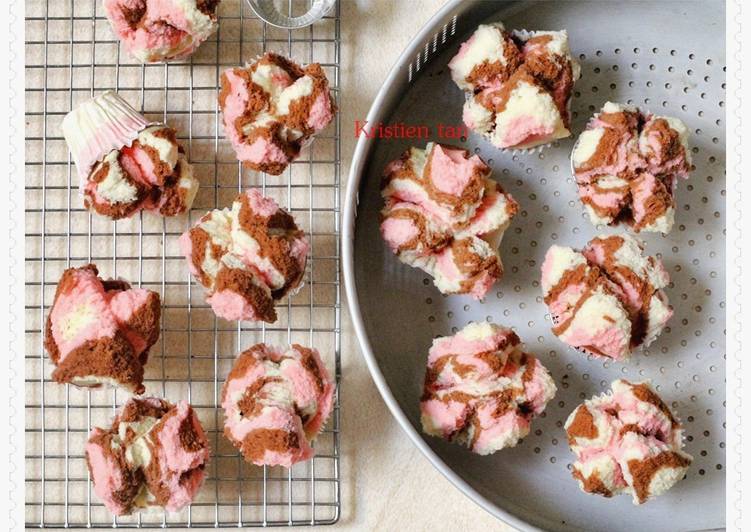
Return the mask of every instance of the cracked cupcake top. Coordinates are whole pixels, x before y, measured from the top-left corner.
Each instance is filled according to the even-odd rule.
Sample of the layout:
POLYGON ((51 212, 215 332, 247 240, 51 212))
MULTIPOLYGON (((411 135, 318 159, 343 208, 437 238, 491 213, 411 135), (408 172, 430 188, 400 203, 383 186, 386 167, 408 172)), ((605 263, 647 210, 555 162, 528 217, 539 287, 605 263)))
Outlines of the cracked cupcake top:
POLYGON ((298 228, 292 216, 278 206, 274 200, 264 197, 258 190, 249 190, 236 198, 230 209, 217 209, 209 212, 192 228, 179 237, 179 245, 193 275, 206 289, 208 302, 217 316, 230 320, 242 320, 275 322, 277 318, 274 303, 299 286, 303 279, 309 245, 303 231, 298 228))
POLYGON ((91 431, 86 447, 86 460, 96 494, 113 515, 127 515, 138 509, 154 506, 162 507, 169 512, 176 512, 191 502, 204 481, 204 468, 210 453, 208 441, 198 418, 190 405, 183 400, 176 405, 162 399, 148 397, 129 399, 118 412, 109 430, 97 427, 91 431))
POLYGON ((106 15, 114 32, 123 43, 129 54, 139 61, 146 63, 185 58, 192 54, 215 30, 217 26, 216 10, 220 0, 103 0, 106 15))
POLYGON ((688 179, 691 166, 687 127, 679 119, 644 113, 631 106, 607 102, 600 113, 596 114, 578 140, 572 153, 572 164, 578 187, 580 197, 593 224, 615 225, 625 223, 637 232, 642 231, 668 233, 672 229, 675 215, 675 191, 678 178, 688 179))
POLYGON ((423 432, 465 445, 474 452, 485 456, 507 447, 513 447, 529 432, 532 419, 543 412, 548 401, 555 395, 556 387, 546 368, 532 355, 522 350, 518 336, 510 329, 486 322, 469 324, 453 336, 435 338, 429 353, 424 388, 420 406, 423 432))
POLYGON ((314 135, 325 128, 333 119, 336 109, 325 73, 319 64, 313 63, 303 68, 285 57, 269 52, 246 67, 228 69, 222 74, 219 101, 222 112, 225 134, 230 141, 239 160, 252 169, 275 175, 281 174, 288 165, 299 156, 301 148, 312 140, 314 135))
POLYGON ((643 245, 631 235, 596 236, 582 251, 555 245, 548 250, 542 268, 541 284, 545 302, 548 306, 554 324, 553 331, 564 343, 587 352, 620 360, 628 357, 633 349, 641 345, 648 346, 661 332, 673 312, 662 289, 669 283, 669 277, 661 262, 653 257, 643 255, 643 245))
POLYGON ((468 128, 486 136, 491 143, 500 148, 527 149, 569 136, 570 118, 569 106, 574 83, 580 77, 580 67, 570 54, 566 31, 509 31, 499 22, 479 26, 470 39, 461 45, 459 52, 449 63, 452 78, 459 88, 466 92, 467 99, 464 105, 463 119, 468 128))
POLYGON ((387 244, 402 262, 425 271, 433 277, 435 286, 444 294, 470 294, 477 299, 482 299, 493 284, 502 274, 502 264, 498 249, 504 232, 518 208, 517 203, 490 177, 491 169, 476 155, 470 156, 468 151, 451 146, 429 143, 424 151, 414 147, 404 153, 401 158, 390 163, 385 169, 382 189, 385 205, 382 211, 381 233, 387 244))
POLYGON ((668 407, 647 383, 633 383, 620 379, 611 383, 611 391, 587 400, 570 414, 565 424, 570 447, 576 458, 572 468, 572 474, 583 491, 608 497, 622 493, 632 494, 634 504, 641 504, 654 497, 661 495, 683 478, 692 460, 691 456, 682 451, 683 443, 681 426, 668 407))
POLYGON ((132 288, 123 280, 102 280, 95 265, 90 265, 66 270, 58 283, 53 303, 46 324, 45 347, 55 367, 51 377, 57 382, 96 387, 106 384, 122 387, 134 393, 143 393, 144 366, 148 359, 149 350, 159 337, 161 306, 159 294, 142 288, 132 288))
POLYGON ((242 453, 245 459, 257 465, 280 465, 289 467, 298 462, 309 459, 315 454, 309 443, 317 436, 331 413, 333 406, 334 385, 317 351, 295 344, 285 349, 258 343, 239 355, 222 389, 222 406, 226 416, 224 432, 227 437, 242 453))

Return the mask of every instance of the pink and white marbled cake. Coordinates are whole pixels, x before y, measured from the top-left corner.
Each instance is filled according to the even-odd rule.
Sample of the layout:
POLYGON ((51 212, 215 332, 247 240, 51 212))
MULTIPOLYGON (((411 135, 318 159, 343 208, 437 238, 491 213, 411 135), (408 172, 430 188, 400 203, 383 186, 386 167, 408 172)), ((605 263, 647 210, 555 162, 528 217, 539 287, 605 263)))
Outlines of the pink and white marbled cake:
POLYGON ((84 205, 101 215, 116 219, 129 217, 144 209, 167 217, 185 213, 191 206, 200 184, 193 174, 193 169, 177 139, 175 130, 166 125, 149 122, 114 91, 108 91, 78 106, 63 118, 62 130, 79 175, 79 190, 84 198, 84 205))
POLYGON ((637 346, 647 346, 656 339, 673 313, 663 289, 669 282, 669 276, 660 260, 650 256, 644 256, 642 244, 631 235, 596 236, 582 251, 554 244, 547 252, 542 267, 541 285, 545 302, 548 306, 554 324, 553 331, 564 343, 587 352, 619 360, 626 359, 637 346))
POLYGON ((510 329, 486 322, 469 324, 453 336, 436 338, 429 352, 424 388, 420 406, 423 431, 428 434, 463 444, 476 453, 486 455, 507 447, 513 447, 529 432, 532 419, 543 412, 547 403, 556 394, 556 387, 549 373, 533 355, 522 351, 518 336, 510 329))
POLYGON ((239 160, 252 169, 275 175, 281 174, 288 165, 299 156, 302 147, 331 122, 337 109, 330 93, 327 78, 320 64, 314 63, 303 68, 285 57, 269 52, 244 68, 230 68, 222 74, 219 98, 225 133, 232 145, 239 160))
POLYGON ((433 277, 435 286, 444 294, 470 294, 476 299, 482 299, 491 287, 502 275, 503 269, 498 249, 503 235, 518 207, 514 199, 489 177, 492 170, 476 155, 471 155, 466 150, 429 142, 424 151, 414 147, 404 153, 400 159, 391 162, 385 169, 382 189, 385 205, 382 211, 381 233, 388 246, 402 262, 423 270, 433 277))
POLYGON ((258 190, 253 189, 239 195, 229 209, 213 210, 204 215, 198 223, 179 238, 179 245, 193 275, 206 289, 206 299, 217 316, 230 320, 264 321, 270 323, 276 321, 275 302, 300 286, 304 275, 309 245, 307 239, 290 214, 279 207, 273 199, 264 197, 258 190))
POLYGON ((127 282, 120 280, 105 281, 98 277, 96 265, 90 264, 83 267, 67 269, 60 279, 46 325, 45 346, 51 360, 56 367, 51 376, 57 382, 96 387, 106 384, 122 387, 134 393, 142 393, 144 389, 143 383, 144 367, 148 359, 148 352, 159 336, 161 306, 159 294, 142 288, 131 288, 127 282))
POLYGON ((86 459, 96 494, 113 515, 127 515, 138 509, 155 506, 162 507, 169 512, 177 512, 192 501, 204 481, 204 469, 210 454, 208 442, 198 417, 187 402, 181 401, 174 405, 161 398, 131 398, 119 411, 109 429, 96 427, 91 431, 86 447, 86 459))
POLYGON ((465 91, 466 99, 463 110, 463 122, 471 129, 487 137, 492 144, 500 148, 527 149, 569 136, 570 118, 569 108, 574 82, 580 77, 580 67, 570 54, 566 31, 509 32, 499 23, 480 25, 470 38, 462 44, 457 55, 448 63, 452 78, 459 88, 465 91))
POLYGON ((314 453, 310 443, 317 436, 331 413, 333 406, 334 385, 317 351, 295 344, 286 349, 257 344, 239 355, 222 389, 222 406, 226 416, 224 434, 242 453, 245 459, 257 465, 279 465, 289 467, 298 462, 310 459, 314 453))
POLYGON ((570 414, 565 424, 569 445, 576 458, 572 468, 572 474, 583 491, 608 497, 622 493, 632 494, 634 504, 641 504, 664 493, 683 478, 693 458, 682 450, 683 444, 682 427, 668 407, 647 383, 633 383, 620 379, 611 383, 611 391, 587 400, 570 414))
POLYGON ((147 63, 186 58, 192 54, 217 28, 216 10, 220 0, 102 0, 106 15, 114 32, 123 43, 128 53, 140 62, 147 63))
POLYGON ((638 232, 643 231, 669 233, 674 223, 676 202, 675 191, 678 179, 688 179, 691 168, 691 158, 688 146, 688 128, 678 119, 645 113, 632 106, 607 102, 599 113, 595 115, 579 138, 572 153, 572 164, 581 200, 593 224, 614 225, 625 223, 638 232))

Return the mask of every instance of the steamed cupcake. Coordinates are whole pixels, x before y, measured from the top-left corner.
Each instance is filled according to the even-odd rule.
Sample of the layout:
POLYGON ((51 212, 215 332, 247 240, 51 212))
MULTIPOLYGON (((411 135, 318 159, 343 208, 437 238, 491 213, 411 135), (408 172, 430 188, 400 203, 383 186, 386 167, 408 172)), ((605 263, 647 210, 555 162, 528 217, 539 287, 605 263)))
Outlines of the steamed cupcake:
POLYGON ((220 0, 104 0, 103 4, 106 15, 114 32, 123 43, 128 53, 140 62, 149 63, 185 58, 192 54, 217 28, 216 10, 220 0))
POLYGON ((683 451, 682 427, 668 407, 647 383, 633 383, 620 379, 611 383, 611 391, 587 400, 570 414, 565 424, 569 445, 576 458, 571 472, 583 491, 609 498, 622 493, 631 495, 635 505, 641 504, 666 492, 684 477, 693 459, 683 451))
POLYGON ((500 148, 527 149, 570 136, 570 117, 569 107, 574 83, 580 76, 580 67, 571 55, 566 31, 509 31, 500 22, 480 25, 468 41, 462 44, 457 54, 449 63, 452 79, 466 94, 462 120, 468 128, 487 137, 493 145, 500 148))
POLYGON ((329 83, 321 66, 316 63, 303 67, 280 55, 268 52, 248 66, 228 69, 222 74, 219 100, 226 137, 230 140, 238 159, 247 167, 274 175, 280 175, 287 166, 299 156, 302 147, 310 142, 315 134, 324 129, 332 120, 337 109, 329 90, 329 83))
POLYGON ((272 347, 265 344, 256 344, 239 355, 222 389, 221 402, 226 415, 224 434, 241 452, 246 460, 257 465, 278 465, 289 467, 298 462, 310 459, 314 454, 311 444, 326 422, 333 408, 334 385, 317 351, 295 344, 287 348, 272 347))
POLYGON ((490 176, 491 170, 480 157, 462 149, 428 142, 425 150, 410 148, 399 159, 391 162, 385 169, 382 190, 385 205, 382 211, 381 234, 389 247, 404 264, 421 269, 433 277, 435 286, 443 294, 469 294, 476 299, 482 299, 504 272, 498 248, 505 231, 518 208, 517 203, 490 176))
POLYGON ((165 216, 174 216, 186 212, 192 204, 199 186, 181 145, 177 142, 175 130, 166 125, 150 122, 113 91, 108 91, 82 104, 66 115, 62 123, 63 134, 75 162, 79 178, 79 191, 83 194, 85 207, 113 219, 127 218, 142 210, 165 216))
POLYGON ((196 225, 179 238, 180 248, 194 277, 206 290, 206 299, 217 316, 229 320, 263 321, 269 323, 277 321, 274 303, 300 286, 304 275, 309 245, 307 239, 290 214, 279 207, 273 199, 266 198, 258 190, 250 190, 237 197, 230 208, 212 210, 202 217, 196 225))
POLYGON ((67 269, 59 281, 46 326, 45 347, 56 369, 51 373, 54 381, 86 387, 98 387, 104 384, 121 387, 133 393, 143 393, 144 366, 147 362, 149 350, 159 337, 161 308, 159 294, 143 288, 133 288, 124 280, 102 280, 95 265, 90 264, 83 267, 67 269))
POLYGON ((614 225, 625 223, 635 231, 669 233, 673 226, 676 206, 675 189, 679 178, 688 179, 691 168, 691 159, 688 144, 688 129, 679 119, 645 113, 631 106, 607 102, 600 113, 596 114, 578 140, 572 153, 572 164, 581 200, 593 224, 614 225))
POLYGON ((422 424, 424 433, 464 445, 477 454, 486 455, 507 447, 513 447, 528 434, 532 420, 543 412, 547 404, 556 394, 556 386, 547 369, 532 355, 523 351, 518 336, 509 328, 483 322, 469 324, 453 336, 435 338, 429 353, 424 388, 420 406, 422 424))
POLYGON ((118 412, 110 428, 93 428, 85 448, 86 461, 96 494, 112 514, 118 516, 130 514, 139 509, 150 507, 161 507, 170 512, 177 512, 190 503, 203 484, 206 464, 210 453, 209 444, 198 417, 187 402, 181 401, 175 405, 159 398, 131 398, 118 412))
POLYGON ((669 276, 660 260, 643 254, 643 245, 631 235, 596 236, 581 252, 568 247, 554 245, 547 251, 543 264, 541 284, 545 303, 548 307, 554 324, 553 331, 563 343, 595 355, 621 360, 628 358, 633 350, 640 346, 648 346, 658 337, 673 313, 663 289, 669 282, 669 276))

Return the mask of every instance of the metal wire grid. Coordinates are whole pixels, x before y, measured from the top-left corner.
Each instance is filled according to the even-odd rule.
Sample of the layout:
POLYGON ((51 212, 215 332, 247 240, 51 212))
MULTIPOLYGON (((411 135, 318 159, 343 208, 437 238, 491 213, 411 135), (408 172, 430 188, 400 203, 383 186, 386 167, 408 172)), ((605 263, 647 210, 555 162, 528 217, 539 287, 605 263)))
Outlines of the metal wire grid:
MULTIPOLYGON (((328 75, 336 102, 340 93, 340 8, 311 27, 290 32, 265 25, 241 0, 223 0, 219 8, 220 21, 217 33, 186 62, 143 66, 127 57, 112 34, 98 0, 27 0, 26 81, 26 381, 26 527, 198 527, 332 524, 340 516, 340 269, 340 124, 339 117, 282 176, 268 176, 242 169, 223 135, 215 97, 221 72, 273 49, 304 63, 320 62, 328 75), (62 270, 90 262, 96 263, 102 276, 123 277, 133 284, 159 291, 163 301, 162 331, 146 369, 146 393, 192 402, 209 436, 213 451, 205 483, 192 505, 175 515, 153 510, 124 518, 113 518, 93 494, 82 449, 91 426, 108 426, 117 407, 128 398, 120 390, 85 390, 49 381, 51 367, 43 347, 44 322, 62 270), (114 89, 150 117, 175 126, 202 185, 189 216, 167 219, 146 214, 114 223, 82 209, 75 171, 58 126, 62 118, 73 106, 107 89, 114 89), (215 318, 203 299, 203 289, 194 285, 176 245, 177 237, 208 209, 228 206, 238 191, 257 186, 289 209, 310 237, 311 246, 304 287, 277 307, 279 320, 273 325, 226 322, 215 318), (337 391, 333 416, 315 443, 316 457, 289 470, 279 467, 258 467, 247 464, 221 434, 223 417, 218 410, 220 388, 238 352, 259 341, 281 344, 297 342, 317 347, 336 377, 337 391)), ((301 7, 296 0, 289 0, 290 15, 301 7)))

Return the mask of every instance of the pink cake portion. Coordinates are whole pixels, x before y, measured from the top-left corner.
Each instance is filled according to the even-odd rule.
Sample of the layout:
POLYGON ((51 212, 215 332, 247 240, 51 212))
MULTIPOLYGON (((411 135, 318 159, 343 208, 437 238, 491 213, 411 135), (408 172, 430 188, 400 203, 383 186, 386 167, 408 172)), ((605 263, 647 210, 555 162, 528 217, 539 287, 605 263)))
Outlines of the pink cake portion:
POLYGON ((634 107, 607 102, 600 113, 596 114, 578 140, 572 153, 572 163, 581 199, 593 224, 607 225, 628 224, 635 232, 645 231, 667 233, 672 229, 675 213, 675 189, 679 178, 688 179, 691 168, 690 151, 688 147, 688 129, 677 118, 657 116, 639 111, 634 107))
POLYGON ((412 148, 404 153, 401 158, 390 163, 385 169, 382 189, 385 205, 382 211, 381 233, 388 246, 404 263, 421 269, 433 277, 435 286, 444 294, 470 294, 476 299, 482 299, 491 287, 502 275, 502 264, 498 249, 504 232, 518 209, 517 202, 489 177, 492 170, 476 155, 470 156, 469 151, 445 145, 429 143, 424 150, 412 148))
POLYGON ((79 176, 79 189, 84 199, 84 206, 102 215, 114 219, 130 217, 143 209, 164 216, 174 216, 186 212, 191 206, 199 186, 181 145, 177 141, 175 130, 165 125, 151 123, 114 92, 109 91, 82 104, 65 116, 62 125, 63 133, 76 165, 79 176))
POLYGON ((317 436, 331 413, 333 406, 334 385, 317 351, 295 344, 286 349, 257 344, 239 355, 222 389, 222 405, 226 416, 224 434, 241 451, 246 460, 257 465, 279 465, 289 467, 298 462, 310 459, 314 453, 310 443, 317 436))
POLYGON ((86 459, 96 495, 114 515, 127 515, 138 509, 153 506, 162 507, 169 512, 177 512, 190 503, 204 482, 204 468, 210 453, 209 444, 199 420, 192 408, 187 402, 181 401, 175 405, 159 398, 132 398, 121 408, 109 429, 93 428, 86 446, 86 459))
POLYGON ((572 468, 572 474, 583 491, 608 497, 622 493, 632 494, 634 504, 641 504, 664 493, 683 478, 693 458, 682 450, 683 444, 682 427, 668 407, 646 382, 634 383, 624 380, 615 380, 611 385, 611 391, 586 401, 571 413, 565 424, 570 447, 576 458, 572 468))
POLYGON ((264 321, 270 323, 277 321, 274 303, 301 285, 304 273, 309 245, 303 231, 299 229, 291 215, 279 207, 273 199, 266 198, 258 190, 250 190, 239 195, 233 203, 231 209, 213 210, 204 215, 196 225, 180 237, 179 244, 192 274, 206 289, 206 299, 217 316, 230 320, 264 321))
POLYGON ((465 91, 466 99, 463 111, 463 119, 467 127, 487 137, 492 144, 500 148, 527 149, 570 136, 570 117, 569 107, 574 83, 580 76, 580 67, 570 54, 566 31, 508 32, 501 23, 480 25, 469 40, 462 44, 458 53, 449 63, 452 78, 459 88, 465 91))
POLYGON ((123 43, 128 53, 140 62, 147 63, 185 58, 192 54, 215 30, 217 26, 216 10, 220 0, 102 0, 106 15, 114 32, 123 43))
POLYGON ((311 141, 314 135, 325 128, 333 119, 336 109, 325 73, 319 64, 314 63, 303 68, 285 57, 269 52, 245 68, 234 68, 226 70, 222 75, 219 102, 222 112, 225 133, 240 160, 249 168, 274 175, 280 175, 288 165, 299 156, 302 147, 311 141))
POLYGON ((642 244, 631 235, 597 236, 580 252, 571 248, 554 245, 548 250, 542 268, 541 284, 544 298, 553 320, 553 332, 566 344, 593 354, 620 360, 627 358, 636 347, 650 345, 662 331, 673 312, 662 289, 669 284, 669 277, 660 260, 644 255, 642 244))
POLYGON ((547 403, 556 394, 556 387, 549 373, 533 355, 522 351, 518 336, 510 329, 486 322, 469 324, 453 336, 436 338, 429 352, 424 388, 420 406, 423 431, 428 434, 463 444, 477 454, 486 455, 507 447, 513 447, 529 432, 532 419, 543 412, 547 403))
POLYGON ((134 393, 142 393, 144 389, 143 383, 144 367, 148 359, 148 352, 159 336, 161 306, 159 294, 149 290, 131 287, 127 282, 119 280, 102 281, 95 265, 90 264, 83 267, 67 269, 60 279, 46 325, 45 346, 51 360, 56 367, 51 376, 56 382, 95 387, 105 384, 122 387, 134 393))

